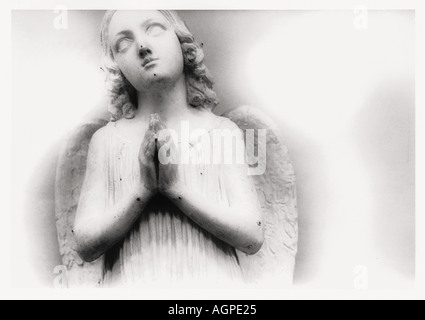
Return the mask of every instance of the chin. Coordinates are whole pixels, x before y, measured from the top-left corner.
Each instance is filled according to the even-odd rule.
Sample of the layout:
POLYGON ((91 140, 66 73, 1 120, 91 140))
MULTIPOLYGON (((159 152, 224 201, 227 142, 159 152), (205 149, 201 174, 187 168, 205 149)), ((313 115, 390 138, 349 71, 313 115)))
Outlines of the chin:
POLYGON ((173 78, 166 74, 153 70, 152 71, 149 76, 148 83, 149 81, 149 87, 150 87, 163 84, 168 84, 173 82, 173 78))
POLYGON ((151 68, 148 73, 145 77, 146 84, 145 88, 146 87, 150 89, 160 86, 161 87, 172 85, 178 81, 180 77, 173 74, 165 73, 167 72, 162 72, 157 68, 151 68))

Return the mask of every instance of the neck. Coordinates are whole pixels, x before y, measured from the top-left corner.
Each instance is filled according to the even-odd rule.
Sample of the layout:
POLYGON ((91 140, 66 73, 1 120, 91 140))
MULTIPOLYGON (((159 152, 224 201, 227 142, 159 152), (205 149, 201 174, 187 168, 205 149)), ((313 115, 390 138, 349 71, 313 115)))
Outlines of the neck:
POLYGON ((185 77, 183 75, 178 81, 172 84, 164 85, 159 85, 144 92, 137 92, 138 107, 135 118, 143 119, 149 119, 149 116, 154 113, 158 113, 161 118, 165 121, 172 119, 172 118, 184 116, 185 113, 188 112, 189 106, 187 102, 187 94, 185 77))

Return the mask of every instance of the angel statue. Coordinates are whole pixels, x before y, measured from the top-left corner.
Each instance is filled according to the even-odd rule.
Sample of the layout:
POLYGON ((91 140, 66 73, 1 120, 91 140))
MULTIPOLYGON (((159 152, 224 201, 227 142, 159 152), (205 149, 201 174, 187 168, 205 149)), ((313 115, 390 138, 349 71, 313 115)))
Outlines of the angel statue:
POLYGON ((237 284, 244 283, 286 285, 292 283, 298 239, 295 177, 286 146, 275 124, 256 109, 244 105, 219 116, 211 111, 219 103, 214 91, 212 77, 205 65, 203 49, 175 11, 107 11, 101 27, 102 65, 110 98, 110 120, 97 119, 76 128, 67 138, 60 153, 57 169, 55 193, 57 230, 62 260, 67 269, 68 286, 98 286, 105 287, 142 286, 156 283, 237 284), (242 142, 243 156, 247 158, 248 148, 267 152, 258 152, 257 165, 245 161, 211 161, 218 153, 231 154, 234 160, 238 155, 238 143, 242 142), (236 147, 223 144, 217 150, 214 136, 223 131, 241 133, 230 136, 236 147), (248 173, 260 163, 267 164, 261 174, 248 173), (258 132, 248 141, 248 129, 258 132), (266 131, 263 140, 258 133, 260 129, 266 131))

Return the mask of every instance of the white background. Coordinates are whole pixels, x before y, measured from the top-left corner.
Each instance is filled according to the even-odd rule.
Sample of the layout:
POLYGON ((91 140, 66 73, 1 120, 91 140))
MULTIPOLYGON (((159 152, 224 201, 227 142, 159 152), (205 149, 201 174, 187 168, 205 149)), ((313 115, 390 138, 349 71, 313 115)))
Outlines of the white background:
MULTIPOLYGON (((300 228, 300 247, 294 288, 353 289, 354 268, 360 265, 368 268, 369 289, 412 288, 414 276, 414 163, 415 157, 414 104, 415 100, 414 21, 412 12, 368 12, 368 27, 365 31, 354 28, 355 11, 351 9, 346 11, 306 12, 200 12, 185 12, 181 14, 200 41, 205 43, 206 61, 216 79, 221 105, 216 113, 245 103, 261 108, 275 119, 280 126, 288 144, 298 177, 300 228)), ((68 17, 69 29, 60 31, 53 28, 54 11, 21 13, 12 18, 12 110, 13 210, 11 234, 12 286, 27 287, 50 285, 48 269, 58 259, 49 254, 56 245, 44 219, 48 219, 49 180, 54 164, 55 145, 69 129, 103 104, 102 93, 102 75, 98 67, 99 50, 97 44, 100 12, 71 12, 68 17), (25 199, 35 199, 40 196, 44 201, 32 202, 30 215, 25 199), (29 253, 29 248, 37 248, 40 242, 46 245, 43 250, 29 253), (36 246, 28 246, 26 234, 36 246), (35 194, 33 186, 43 186, 35 194)))

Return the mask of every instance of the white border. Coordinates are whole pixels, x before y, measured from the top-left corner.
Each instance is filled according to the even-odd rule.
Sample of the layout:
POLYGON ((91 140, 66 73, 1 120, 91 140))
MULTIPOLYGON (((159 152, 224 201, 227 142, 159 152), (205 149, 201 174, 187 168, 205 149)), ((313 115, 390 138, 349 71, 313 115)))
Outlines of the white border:
POLYGON ((222 9, 229 10, 330 10, 350 10, 359 5, 363 5, 372 10, 377 9, 383 9, 387 10, 396 9, 416 9, 421 1, 409 0, 402 1, 398 0, 365 0, 361 1, 351 0, 321 0, 317 1, 311 0, 300 1, 280 0, 265 0, 261 1, 245 0, 232 1, 224 0, 210 0, 199 2, 200 1, 186 0, 172 1, 168 0, 146 1, 137 1, 125 0, 119 1, 111 0, 97 1, 71 0, 64 0, 60 1, 56 0, 35 1, 29 0, 19 0, 15 1, 11 1, 10 9, 51 9, 58 5, 66 6, 70 9, 85 9, 90 10, 110 8, 111 9, 151 9, 202 10, 218 10, 222 9))
POLYGON ((0 299, 79 299, 83 298, 118 299, 272 299, 416 299, 425 297, 425 261, 424 257, 425 251, 424 219, 422 215, 425 211, 424 200, 424 143, 421 137, 425 136, 424 117, 424 91, 425 86, 424 65, 425 50, 424 45, 425 10, 420 7, 420 1, 398 1, 392 0, 370 1, 343 1, 339 0, 319 1, 310 0, 301 2, 277 0, 249 1, 245 0, 230 4, 228 0, 221 0, 198 2, 185 0, 177 3, 163 0, 148 2, 123 0, 117 1, 84 1, 80 0, 44 1, 22 0, 3 3, 0 13, 1 29, 1 38, 3 43, 10 44, 11 10, 17 9, 28 10, 52 9, 57 5, 63 5, 71 9, 101 9, 108 8, 131 9, 139 8, 152 9, 227 9, 270 10, 268 9, 287 10, 335 10, 352 9, 358 5, 363 5, 370 9, 415 9, 416 37, 416 152, 416 290, 382 291, 318 290, 295 289, 291 290, 248 290, 206 291, 196 292, 185 290, 174 291, 170 290, 151 290, 147 292, 131 290, 72 290, 42 289, 38 290, 10 289, 9 277, 10 271, 8 260, 10 256, 9 229, 11 217, 10 187, 12 182, 10 173, 11 127, 10 45, 2 50, 1 59, 4 63, 2 77, 2 113, 6 119, 0 127, 3 149, 0 166, 3 179, 1 198, 4 210, 0 215, 0 224, 1 228, 0 239, 1 251, 3 259, 0 265, 0 299))

